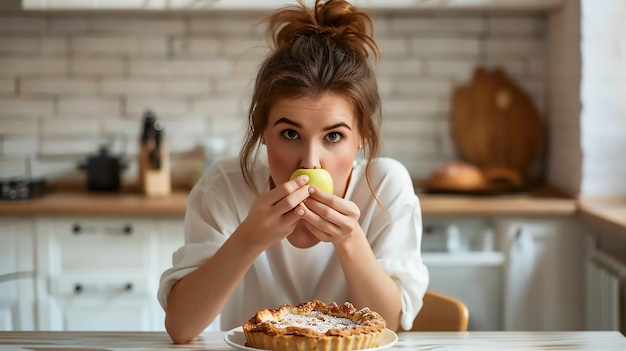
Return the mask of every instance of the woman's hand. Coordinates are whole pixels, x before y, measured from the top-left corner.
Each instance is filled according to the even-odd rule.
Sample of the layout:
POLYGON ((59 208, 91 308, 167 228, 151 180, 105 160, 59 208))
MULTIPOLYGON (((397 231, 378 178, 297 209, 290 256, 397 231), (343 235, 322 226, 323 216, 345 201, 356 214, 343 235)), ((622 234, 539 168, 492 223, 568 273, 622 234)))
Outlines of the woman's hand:
POLYGON ((360 216, 360 210, 356 204, 350 201, 334 195, 325 193, 309 186, 310 197, 304 201, 306 208, 305 212, 301 215, 302 221, 307 229, 321 241, 332 242, 347 284, 350 298, 354 305, 363 307, 367 306, 377 311, 386 318, 388 327, 394 330, 399 328, 402 307, 400 290, 397 284, 379 264, 375 255, 358 221, 360 216))
POLYGON ((258 196, 253 203, 247 216, 240 226, 246 228, 245 232, 252 234, 250 239, 255 240, 264 246, 268 246, 275 242, 284 238, 293 232, 300 217, 296 212, 306 212, 303 203, 310 195, 308 190, 309 186, 305 186, 308 181, 308 176, 302 175, 275 187, 275 188, 258 196))
POLYGON ((303 202, 306 208, 300 217, 305 221, 306 228, 321 241, 337 243, 349 239, 359 226, 358 221, 360 215, 360 211, 357 205, 353 202, 334 195, 323 192, 311 185, 308 189, 310 197, 303 202))

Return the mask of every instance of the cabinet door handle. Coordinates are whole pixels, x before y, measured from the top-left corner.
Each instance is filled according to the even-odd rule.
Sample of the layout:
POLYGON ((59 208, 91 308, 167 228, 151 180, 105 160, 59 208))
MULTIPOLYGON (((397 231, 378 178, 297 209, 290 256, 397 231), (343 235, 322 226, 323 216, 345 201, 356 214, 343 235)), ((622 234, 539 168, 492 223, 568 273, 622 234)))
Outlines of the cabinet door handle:
MULTIPOLYGON (((104 227, 102 231, 106 234, 115 235, 130 235, 135 231, 132 225, 128 224, 121 228, 117 227, 104 227)), ((77 223, 72 226, 72 231, 74 235, 87 234, 97 234, 99 230, 95 227, 84 227, 77 223)))
POLYGON ((128 224, 128 225, 123 226, 122 228, 117 227, 108 227, 104 228, 104 232, 107 234, 112 235, 121 235, 130 236, 134 231, 133 226, 128 224))
POLYGON ((133 283, 128 282, 121 284, 111 284, 107 285, 97 284, 88 284, 76 283, 74 286, 74 293, 77 295, 89 292, 131 292, 133 289, 133 283))
POLYGON ((85 228, 79 224, 77 223, 72 226, 72 232, 76 235, 84 234, 90 232, 92 233, 95 232, 95 228, 91 227, 92 228, 85 228))
POLYGON ((130 225, 126 225, 123 229, 124 233, 127 235, 129 235, 133 233, 133 227, 130 225))

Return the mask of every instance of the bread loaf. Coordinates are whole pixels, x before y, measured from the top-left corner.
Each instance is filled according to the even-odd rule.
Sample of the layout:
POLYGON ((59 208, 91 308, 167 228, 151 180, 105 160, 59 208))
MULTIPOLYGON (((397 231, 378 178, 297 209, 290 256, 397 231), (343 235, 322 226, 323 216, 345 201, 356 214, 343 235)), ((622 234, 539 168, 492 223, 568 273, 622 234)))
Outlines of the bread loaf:
POLYGON ((444 165, 434 170, 431 174, 428 181, 428 187, 430 190, 443 191, 472 191, 484 189, 486 185, 485 177, 479 168, 468 163, 458 161, 457 161, 444 165))

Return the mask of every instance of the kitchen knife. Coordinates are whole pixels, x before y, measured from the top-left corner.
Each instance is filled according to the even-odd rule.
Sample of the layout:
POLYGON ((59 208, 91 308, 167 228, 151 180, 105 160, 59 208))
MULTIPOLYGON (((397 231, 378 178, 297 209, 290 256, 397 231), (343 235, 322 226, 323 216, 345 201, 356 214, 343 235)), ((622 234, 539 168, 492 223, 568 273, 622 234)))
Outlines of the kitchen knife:
POLYGON ((142 131, 141 140, 142 145, 146 145, 151 136, 154 129, 154 125, 156 118, 156 117, 153 111, 149 110, 147 110, 144 114, 143 123, 143 127, 142 131))
POLYGON ((154 142, 154 146, 150 154, 150 161, 152 169, 161 170, 161 142, 163 135, 163 124, 159 121, 155 121, 153 129, 154 142))

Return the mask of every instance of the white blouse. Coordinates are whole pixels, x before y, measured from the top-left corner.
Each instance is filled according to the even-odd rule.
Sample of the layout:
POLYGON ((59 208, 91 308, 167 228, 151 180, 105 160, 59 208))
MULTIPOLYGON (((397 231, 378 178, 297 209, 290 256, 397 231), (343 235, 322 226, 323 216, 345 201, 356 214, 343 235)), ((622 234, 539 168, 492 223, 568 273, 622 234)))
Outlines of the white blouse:
MULTIPOLYGON (((355 160, 351 178, 345 198, 357 204, 361 212, 359 222, 380 265, 399 286, 402 300, 401 327, 406 330, 410 329, 414 319, 422 305, 422 299, 428 286, 429 276, 421 257, 422 222, 419 201, 415 193, 409 173, 400 162, 387 158, 377 158, 373 164, 372 185, 385 209, 381 208, 371 193, 365 177, 365 160, 355 160)), ((251 266, 230 297, 220 314, 220 330, 229 330, 242 324, 262 308, 276 308, 285 303, 294 304, 315 299, 329 303, 350 301, 342 269, 331 243, 321 242, 310 248, 302 249, 293 246, 284 238, 266 249, 251 266)), ((238 158, 229 158, 215 161, 205 172, 189 194, 185 219, 185 244, 173 254, 173 266, 162 274, 158 294, 159 303, 165 309, 169 292, 176 282, 194 270, 215 253, 246 217, 256 195, 245 182, 240 170, 238 158)), ((260 157, 253 170, 254 183, 259 193, 269 191, 269 169, 266 161, 260 157)))

